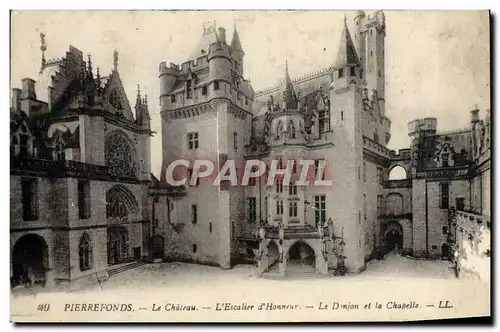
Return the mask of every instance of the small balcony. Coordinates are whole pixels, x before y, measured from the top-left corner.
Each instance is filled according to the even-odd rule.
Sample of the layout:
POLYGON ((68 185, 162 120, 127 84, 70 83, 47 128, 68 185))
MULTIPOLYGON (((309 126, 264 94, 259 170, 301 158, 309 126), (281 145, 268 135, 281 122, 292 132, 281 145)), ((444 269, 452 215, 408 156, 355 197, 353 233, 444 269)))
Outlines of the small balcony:
MULTIPOLYGON (((320 238, 320 233, 318 230, 318 228, 311 225, 301 225, 293 226, 289 225, 284 228, 284 239, 320 238)), ((276 226, 267 226, 265 230, 265 238, 279 239, 279 228, 276 226)), ((327 236, 327 232, 325 232, 324 235, 327 236)))

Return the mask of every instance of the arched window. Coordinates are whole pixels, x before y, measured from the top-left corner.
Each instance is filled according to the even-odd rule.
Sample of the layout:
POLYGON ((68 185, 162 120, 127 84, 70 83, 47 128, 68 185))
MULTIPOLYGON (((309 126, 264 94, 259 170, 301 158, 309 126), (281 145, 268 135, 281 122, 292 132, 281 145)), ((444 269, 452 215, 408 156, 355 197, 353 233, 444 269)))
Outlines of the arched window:
POLYGON ((132 214, 137 212, 137 203, 133 194, 125 187, 120 185, 116 185, 106 192, 106 218, 127 218, 132 212, 132 214))
POLYGON ((397 165, 390 170, 389 176, 389 180, 400 180, 407 179, 407 174, 405 168, 404 168, 401 166, 397 165))
POLYGON ((90 239, 89 235, 85 233, 82 236, 79 243, 79 262, 80 270, 82 271, 89 270, 92 266, 92 248, 90 239))
POLYGON ((278 121, 276 128, 276 139, 280 140, 283 130, 283 123, 280 121, 278 121))
POLYGON ((293 121, 290 121, 288 125, 288 129, 290 136, 290 138, 296 138, 296 131, 293 121))
POLYGON ((121 200, 119 195, 115 195, 111 194, 107 197, 107 205, 106 212, 107 218, 114 217, 118 217, 122 218, 127 216, 128 214, 127 208, 124 202, 121 200))
POLYGON ((106 165, 110 174, 125 177, 137 177, 136 164, 134 159, 133 148, 123 133, 115 132, 105 139, 105 155, 106 165))

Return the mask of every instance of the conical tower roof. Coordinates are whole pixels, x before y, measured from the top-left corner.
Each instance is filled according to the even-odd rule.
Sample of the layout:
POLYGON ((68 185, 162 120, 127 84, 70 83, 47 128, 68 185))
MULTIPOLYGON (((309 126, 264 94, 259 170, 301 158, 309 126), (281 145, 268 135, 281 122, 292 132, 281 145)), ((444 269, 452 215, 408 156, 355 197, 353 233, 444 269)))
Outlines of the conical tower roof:
POLYGON ((234 26, 234 30, 231 43, 230 46, 232 50, 243 51, 241 44, 240 38, 235 24, 234 26))
POLYGON ((280 94, 281 102, 282 102, 285 109, 297 109, 297 101, 293 85, 288 72, 288 63, 286 60, 285 73, 281 85, 280 94))
POLYGON ((360 62, 357 53, 347 26, 347 21, 344 17, 344 25, 342 33, 340 40, 339 47, 336 60, 334 67, 338 68, 343 67, 350 64, 359 64, 360 62))

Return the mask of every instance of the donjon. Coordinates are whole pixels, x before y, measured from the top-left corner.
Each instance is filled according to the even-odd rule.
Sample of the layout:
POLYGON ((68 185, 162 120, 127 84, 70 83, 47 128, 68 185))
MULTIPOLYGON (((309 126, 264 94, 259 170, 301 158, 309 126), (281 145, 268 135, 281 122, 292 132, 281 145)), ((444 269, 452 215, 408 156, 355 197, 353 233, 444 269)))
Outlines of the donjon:
POLYGON ((287 62, 278 86, 255 93, 248 80, 244 79, 244 52, 238 32, 235 26, 231 42, 227 42, 225 28, 204 27, 201 38, 190 59, 181 65, 160 63, 161 109, 163 125, 163 161, 162 174, 156 190, 159 198, 155 208, 156 218, 162 220, 155 232, 165 244, 164 254, 172 259, 211 263, 226 268, 239 261, 258 261, 259 273, 275 272, 283 276, 304 263, 313 273, 326 274, 337 268, 358 272, 365 267, 365 260, 380 243, 376 211, 367 211, 368 202, 375 201, 383 189, 379 182, 369 181, 372 170, 382 168, 390 153, 386 147, 390 137, 390 120, 385 116, 384 77, 384 56, 385 18, 381 11, 368 16, 359 11, 354 19, 356 29, 354 40, 345 22, 340 26, 341 37, 331 57, 332 66, 296 79, 290 79, 287 62), (173 189, 167 183, 168 170, 177 159, 189 160, 189 166, 175 168, 174 176, 189 178, 197 170, 192 168, 196 158, 213 160, 218 168, 228 159, 238 162, 255 158, 268 164, 275 159, 283 169, 289 161, 314 160, 311 170, 318 175, 320 170, 332 182, 331 186, 299 186, 294 182, 285 185, 279 180, 269 185, 266 175, 246 186, 212 185, 213 179, 192 183, 173 189), (365 152, 367 145, 374 148, 365 152))

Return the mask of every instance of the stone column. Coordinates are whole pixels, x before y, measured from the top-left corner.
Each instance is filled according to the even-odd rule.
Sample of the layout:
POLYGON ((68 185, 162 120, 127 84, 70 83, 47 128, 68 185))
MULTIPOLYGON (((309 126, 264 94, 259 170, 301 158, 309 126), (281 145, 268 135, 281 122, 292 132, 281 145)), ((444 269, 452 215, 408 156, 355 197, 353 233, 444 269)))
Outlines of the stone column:
POLYGON ((53 288, 55 285, 55 276, 54 269, 55 268, 51 267, 46 270, 45 275, 46 282, 45 283, 45 288, 53 288))

